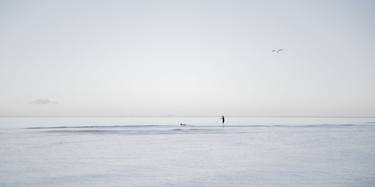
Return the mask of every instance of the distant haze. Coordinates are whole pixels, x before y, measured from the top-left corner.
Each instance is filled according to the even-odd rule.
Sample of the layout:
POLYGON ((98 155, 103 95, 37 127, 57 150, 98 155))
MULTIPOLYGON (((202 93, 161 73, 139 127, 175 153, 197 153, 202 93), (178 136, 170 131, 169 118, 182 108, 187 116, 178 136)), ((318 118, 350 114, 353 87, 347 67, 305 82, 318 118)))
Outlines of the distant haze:
POLYGON ((369 0, 319 0, 315 1, 291 0, 286 1, 272 0, 247 1, 243 0, 188 0, 184 1, 168 0, 153 1, 137 0, 132 1, 30 0, 0 0, 0 116, 19 115, 101 115, 237 115, 320 116, 375 116, 375 1, 369 0), (271 50, 284 49, 278 53, 271 50))

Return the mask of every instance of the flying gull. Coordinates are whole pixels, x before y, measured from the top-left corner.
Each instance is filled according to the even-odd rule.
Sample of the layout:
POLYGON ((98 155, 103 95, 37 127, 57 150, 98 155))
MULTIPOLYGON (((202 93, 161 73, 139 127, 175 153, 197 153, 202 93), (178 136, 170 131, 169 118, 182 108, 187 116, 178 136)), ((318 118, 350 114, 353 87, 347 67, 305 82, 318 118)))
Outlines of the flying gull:
POLYGON ((272 52, 277 53, 278 53, 284 50, 285 49, 273 49, 272 52))

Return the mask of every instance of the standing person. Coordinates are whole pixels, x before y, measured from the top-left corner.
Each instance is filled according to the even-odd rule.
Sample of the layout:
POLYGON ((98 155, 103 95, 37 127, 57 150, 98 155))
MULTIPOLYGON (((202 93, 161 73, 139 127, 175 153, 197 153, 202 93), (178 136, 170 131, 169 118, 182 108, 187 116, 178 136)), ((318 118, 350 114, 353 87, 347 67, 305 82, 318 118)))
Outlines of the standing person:
POLYGON ((221 118, 223 126, 224 128, 225 119, 224 115, 223 117, 222 115, 221 118))

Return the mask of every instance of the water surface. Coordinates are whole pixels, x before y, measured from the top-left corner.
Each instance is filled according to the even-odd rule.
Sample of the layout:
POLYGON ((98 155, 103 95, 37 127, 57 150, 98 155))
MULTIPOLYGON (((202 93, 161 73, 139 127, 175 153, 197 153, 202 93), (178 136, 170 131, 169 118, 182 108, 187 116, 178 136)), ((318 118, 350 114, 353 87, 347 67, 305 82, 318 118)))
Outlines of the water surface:
POLYGON ((285 118, 247 118, 227 119, 226 127, 222 129, 219 118, 18 118, 1 118, 0 123, 0 186, 9 187, 40 186, 140 186, 149 187, 180 186, 184 187, 249 186, 375 186, 375 180, 375 120, 368 118, 321 118, 296 118, 291 119, 285 118), (179 122, 188 123, 187 127, 179 127, 179 122))

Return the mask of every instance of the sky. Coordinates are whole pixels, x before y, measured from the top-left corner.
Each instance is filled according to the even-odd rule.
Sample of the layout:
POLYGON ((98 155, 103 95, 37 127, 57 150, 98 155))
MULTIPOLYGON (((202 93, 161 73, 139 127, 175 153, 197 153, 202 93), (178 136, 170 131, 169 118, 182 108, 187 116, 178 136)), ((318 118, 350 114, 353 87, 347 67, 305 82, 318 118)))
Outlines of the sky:
POLYGON ((0 116, 118 116, 139 115, 143 116, 188 115, 278 116, 375 116, 375 2, 371 0, 287 0, 283 1, 275 0, 157 0, 117 0, 63 0, 0 0, 0 116), (271 51, 275 49, 284 49, 278 53, 271 51))

